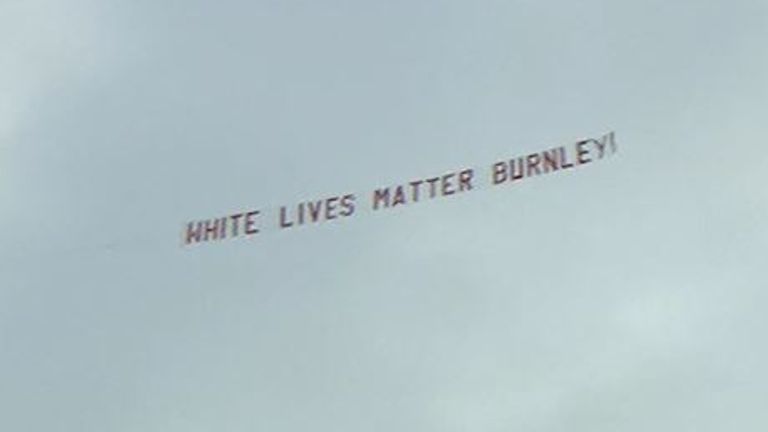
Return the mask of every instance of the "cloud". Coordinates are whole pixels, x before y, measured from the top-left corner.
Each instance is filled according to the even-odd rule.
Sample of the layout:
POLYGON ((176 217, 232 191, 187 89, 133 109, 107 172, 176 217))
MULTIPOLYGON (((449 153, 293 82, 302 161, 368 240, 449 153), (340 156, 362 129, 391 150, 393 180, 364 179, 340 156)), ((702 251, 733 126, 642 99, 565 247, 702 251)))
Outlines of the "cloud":
MULTIPOLYGON (((37 105, 44 103, 47 94, 76 80, 84 78, 103 62, 106 31, 104 9, 98 2, 76 1, 61 2, 53 0, 44 1, 8 1, 0 3, 0 38, 2 49, 0 53, 0 92, 3 96, 0 100, 0 137, 7 139, 34 113, 37 105)), ((0 147, 9 146, 7 142, 0 147)))

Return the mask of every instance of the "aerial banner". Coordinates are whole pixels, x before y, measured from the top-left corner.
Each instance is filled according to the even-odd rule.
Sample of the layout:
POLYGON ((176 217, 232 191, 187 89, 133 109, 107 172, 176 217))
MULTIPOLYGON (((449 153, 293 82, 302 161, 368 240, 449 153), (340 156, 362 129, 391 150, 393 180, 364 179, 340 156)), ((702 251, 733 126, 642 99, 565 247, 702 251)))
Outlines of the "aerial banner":
POLYGON ((615 132, 611 131, 597 138, 580 139, 570 145, 564 145, 499 161, 484 167, 467 167, 433 176, 429 176, 392 185, 379 187, 367 192, 339 194, 328 197, 285 205, 278 208, 254 209, 209 219, 187 222, 183 234, 183 244, 188 245, 239 238, 248 238, 266 231, 295 229, 303 226, 324 223, 353 217, 362 213, 381 211, 435 199, 440 199, 493 187, 514 184, 529 178, 578 168, 614 155, 617 151, 615 132))

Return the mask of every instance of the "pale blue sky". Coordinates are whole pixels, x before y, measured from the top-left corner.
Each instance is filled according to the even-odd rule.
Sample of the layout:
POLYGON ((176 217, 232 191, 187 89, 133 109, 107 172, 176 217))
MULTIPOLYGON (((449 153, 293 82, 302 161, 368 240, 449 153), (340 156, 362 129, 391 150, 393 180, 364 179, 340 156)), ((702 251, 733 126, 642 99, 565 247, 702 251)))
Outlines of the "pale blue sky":
POLYGON ((0 349, 0 430, 157 432, 250 431, 679 431, 766 430, 768 388, 765 303, 768 200, 765 114, 768 97, 768 3, 756 0, 679 2, 539 1, 235 1, 211 2, 1 1, 0 6, 0 349), (254 239, 183 248, 178 241, 183 222, 251 208, 267 208, 395 183, 560 145, 614 129, 621 151, 615 158, 578 170, 537 178, 518 186, 493 189, 292 232, 272 232, 254 239))

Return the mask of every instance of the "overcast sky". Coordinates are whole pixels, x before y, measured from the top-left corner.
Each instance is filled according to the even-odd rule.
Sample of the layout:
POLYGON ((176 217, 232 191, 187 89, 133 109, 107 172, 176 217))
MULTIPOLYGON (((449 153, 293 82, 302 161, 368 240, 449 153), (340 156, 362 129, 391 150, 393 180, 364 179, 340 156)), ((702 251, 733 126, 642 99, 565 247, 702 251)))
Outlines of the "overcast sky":
POLYGON ((764 0, 628 1, 192 1, 0 0, 0 371, 0 430, 81 432, 532 431, 764 431, 768 426, 767 317, 768 177, 766 102, 768 98, 768 4, 764 0), (355 192, 364 207, 370 189, 471 166, 486 174, 494 161, 562 145, 615 130, 619 153, 599 163, 507 185, 294 230, 268 230, 252 238, 182 247, 179 241, 185 222, 355 192))

